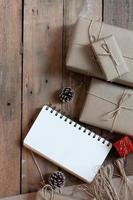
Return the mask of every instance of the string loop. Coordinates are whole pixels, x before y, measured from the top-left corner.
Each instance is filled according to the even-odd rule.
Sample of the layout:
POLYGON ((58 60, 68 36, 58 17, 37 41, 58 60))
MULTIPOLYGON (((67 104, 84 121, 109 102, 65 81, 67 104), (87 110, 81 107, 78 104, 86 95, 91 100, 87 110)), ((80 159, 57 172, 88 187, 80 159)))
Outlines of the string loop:
POLYGON ((103 45, 102 43, 101 46, 104 50, 106 53, 107 54, 102 53, 104 54, 97 54, 100 56, 109 56, 111 59, 113 63, 117 73, 120 78, 121 74, 118 67, 119 65, 119 63, 113 54, 107 43, 105 39, 103 39, 104 41, 103 45))
POLYGON ((125 89, 117 105, 117 108, 107 113, 106 116, 107 117, 106 120, 109 121, 107 120, 112 120, 113 118, 113 125, 112 123, 111 133, 113 131, 116 120, 118 116, 119 115, 122 108, 130 110, 133 110, 132 108, 128 108, 128 107, 122 105, 123 103, 127 101, 127 99, 133 96, 133 93, 130 94, 126 92, 128 91, 126 90, 125 89))
POLYGON ((98 98, 104 101, 112 104, 116 106, 117 107, 113 110, 109 112, 104 114, 104 120, 106 121, 113 120, 112 126, 110 131, 112 132, 114 129, 114 125, 115 127, 116 120, 121 111, 121 109, 125 109, 131 111, 133 111, 133 108, 122 105, 125 102, 130 98, 133 96, 133 93, 128 93, 128 91, 126 88, 123 92, 122 97, 121 95, 120 99, 118 103, 113 102, 110 100, 103 97, 100 97, 100 95, 95 94, 88 92, 88 94, 98 98))
POLYGON ((44 200, 54 200, 54 190, 51 185, 45 183, 45 180, 44 180, 42 172, 37 161, 33 152, 31 152, 32 158, 35 164, 37 169, 42 181, 41 183, 43 187, 42 188, 41 193, 42 191, 42 196, 44 200))
POLYGON ((45 200, 54 200, 54 191, 51 185, 47 184, 43 186, 42 191, 42 196, 44 199, 45 200))

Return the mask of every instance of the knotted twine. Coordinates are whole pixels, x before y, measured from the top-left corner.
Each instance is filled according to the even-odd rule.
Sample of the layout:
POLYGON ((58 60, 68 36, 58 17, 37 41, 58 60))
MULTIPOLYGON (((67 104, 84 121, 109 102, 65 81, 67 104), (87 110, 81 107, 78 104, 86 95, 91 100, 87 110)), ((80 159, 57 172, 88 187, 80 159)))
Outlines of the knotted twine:
POLYGON ((78 190, 79 190, 83 191, 87 193, 89 197, 92 197, 96 199, 97 200, 119 200, 118 194, 117 194, 112 182, 113 172, 114 169, 112 165, 109 165, 105 167, 101 167, 101 168, 96 176, 94 180, 91 184, 86 184, 79 186, 78 185, 78 190))
POLYGON ((119 189, 118 193, 119 197, 120 200, 133 200, 133 184, 130 180, 126 175, 124 168, 124 159, 120 159, 116 160, 114 164, 115 164, 115 165, 119 171, 119 173, 118 177, 122 178, 121 179, 121 184, 119 185, 119 189))
MULTIPOLYGON (((91 28, 95 20, 91 19, 90 18, 90 23, 88 29, 88 33, 89 43, 92 44, 92 43, 100 40, 100 36, 102 31, 103 25, 105 23, 101 22, 101 23, 99 31, 97 38, 96 37, 94 34, 91 34, 91 28)), ((107 52, 108 51, 108 56, 111 56, 111 60, 113 57, 113 61, 114 59, 116 63, 116 60, 113 54, 109 48, 109 47, 106 46, 104 50, 107 52)), ((123 55, 123 57, 129 59, 133 60, 133 57, 131 57, 123 55)), ((78 45, 83 46, 82 44, 78 44, 78 45)), ((97 21, 98 21, 101 19, 99 18, 97 21)), ((101 55, 103 55, 104 57, 104 54, 101 55)), ((106 54, 107 55, 106 53, 105 56, 106 54)))
POLYGON ((130 98, 133 96, 133 93, 128 93, 128 90, 125 89, 123 92, 122 97, 121 95, 120 99, 118 103, 115 103, 105 98, 101 97, 98 95, 88 92, 88 94, 89 94, 103 100, 108 102, 112 104, 118 106, 115 109, 109 112, 104 114, 104 120, 106 121, 113 120, 112 126, 111 127, 110 132, 113 132, 114 130, 115 124, 119 115, 121 111, 121 109, 126 109, 130 111, 133 111, 133 108, 130 108, 123 105, 123 103, 124 103, 130 98))
MULTIPOLYGON (((119 69, 119 63, 116 58, 112 51, 108 45, 104 37, 103 39, 104 43, 102 45, 101 43, 101 48, 105 50, 104 51, 107 53, 97 54, 100 56, 109 56, 111 59, 113 63, 115 68, 119 78, 121 75, 121 73, 119 69)), ((92 45, 92 43, 97 41, 99 40, 103 25, 103 22, 101 22, 100 30, 99 31, 97 39, 96 36, 92 34, 91 33, 91 28, 93 24, 93 20, 91 20, 88 30, 88 36, 90 44, 92 45)), ((122 56, 129 59, 133 59, 133 58, 125 56, 122 56)))
POLYGON ((112 51, 109 47, 105 39, 103 39, 104 43, 102 45, 101 43, 101 48, 103 48, 106 53, 107 54, 102 53, 104 54, 98 54, 98 56, 109 56, 111 59, 114 65, 116 71, 119 77, 121 76, 121 75, 120 71, 118 67, 119 67, 119 63, 115 57, 112 51))
POLYGON ((117 159, 113 164, 109 164, 106 166, 101 168, 96 176, 94 180, 91 184, 83 184, 79 186, 77 186, 76 190, 79 191, 83 191, 87 193, 89 197, 92 197, 96 199, 97 200, 133 200, 133 184, 126 175, 124 168, 124 159, 117 159), (114 184, 113 177, 117 175, 119 181, 117 184, 119 185, 114 184), (119 172, 119 174, 115 174, 114 171, 114 167, 116 166, 119 172))
POLYGON ((31 152, 32 157, 35 164, 40 175, 42 181, 41 184, 43 185, 42 190, 41 188, 41 193, 40 192, 40 191, 39 191, 37 196, 37 199, 38 200, 40 200, 38 198, 39 198, 40 198, 40 197, 39 197, 38 196, 40 196, 40 195, 41 194, 41 195, 41 199, 42 198, 45 200, 54 200, 54 191, 51 185, 45 183, 45 181, 43 177, 43 175, 36 159, 33 152, 31 152))
POLYGON ((133 108, 130 108, 122 105, 123 103, 127 101, 127 100, 133 96, 133 93, 128 93, 128 90, 125 89, 117 105, 117 108, 109 112, 104 116, 108 117, 106 119, 107 121, 110 120, 114 119, 113 120, 112 126, 111 129, 111 133, 114 129, 114 128, 117 118, 119 115, 121 111, 121 109, 126 109, 132 111, 133 111, 133 108))

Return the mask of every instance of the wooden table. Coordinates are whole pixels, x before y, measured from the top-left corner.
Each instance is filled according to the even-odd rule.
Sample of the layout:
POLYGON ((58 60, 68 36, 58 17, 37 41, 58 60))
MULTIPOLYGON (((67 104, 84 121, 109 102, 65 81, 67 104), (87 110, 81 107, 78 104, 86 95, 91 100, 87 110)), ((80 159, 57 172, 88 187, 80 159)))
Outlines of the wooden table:
MULTIPOLYGON (((32 159, 29 151, 23 148, 22 143, 23 139, 41 108, 46 103, 55 105, 73 119, 77 121, 85 98, 85 92, 89 82, 89 78, 82 75, 67 71, 65 65, 65 59, 67 50, 73 27, 84 1, 85 0, 1 0, 0 3, 0 94, 0 123, 1 127, 0 132, 0 197, 8 196, 33 191, 39 188, 40 178, 32 159), (75 89, 76 95, 72 103, 65 104, 59 103, 57 92, 62 86, 70 86, 75 89)), ((96 14, 103 18, 105 22, 131 29, 133 28, 133 1, 127 0, 88 0, 91 4, 90 16, 96 14)), ((39 164, 44 175, 54 171, 58 168, 42 158, 37 157, 39 164)), ((132 174, 133 155, 125 162, 128 174, 132 174)), ((112 140, 115 137, 104 131, 95 128, 96 133, 100 134, 112 140)), ((69 181, 77 182, 77 179, 69 175, 69 181)), ((110 159, 115 156, 112 152, 110 159)))

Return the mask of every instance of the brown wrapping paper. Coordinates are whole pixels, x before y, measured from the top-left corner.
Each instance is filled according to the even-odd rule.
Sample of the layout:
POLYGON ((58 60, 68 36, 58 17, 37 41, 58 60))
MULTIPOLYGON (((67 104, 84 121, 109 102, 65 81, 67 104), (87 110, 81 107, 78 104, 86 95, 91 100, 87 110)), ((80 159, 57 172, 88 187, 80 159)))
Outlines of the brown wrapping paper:
POLYGON ((46 200, 44 199, 49 200, 79 200, 79 199, 69 196, 59 194, 55 194, 54 197, 54 199, 50 199, 49 195, 48 194, 46 198, 43 197, 41 189, 37 194, 36 200, 46 200))
POLYGON ((133 49, 132 51, 133 43, 133 32, 129 30, 124 29, 114 26, 102 23, 99 21, 93 21, 93 22, 90 27, 91 20, 83 18, 80 18, 77 22, 70 46, 68 51, 66 63, 68 69, 78 72, 83 73, 87 75, 96 77, 104 79, 106 79, 105 75, 103 73, 99 67, 99 66, 96 60, 90 44, 88 33, 89 31, 89 34, 94 36, 96 40, 104 38, 113 34, 121 50, 124 57, 124 59, 129 70, 130 71, 114 81, 115 82, 120 83, 124 85, 133 86, 133 49))
MULTIPOLYGON (((107 194, 109 195, 105 195, 105 197, 101 200, 108 200, 106 199, 112 200, 112 194, 110 197, 109 193, 111 192, 109 189, 109 185, 113 188, 118 196, 118 199, 116 200, 124 200, 122 199, 132 200, 133 194, 132 190, 133 176, 126 176, 125 171, 123 167, 123 160, 120 161, 116 160, 115 163, 115 165, 111 164, 108 165, 103 168, 104 171, 107 176, 106 178, 108 179, 108 185, 106 181, 105 181, 107 185, 102 185, 101 183, 100 189, 101 187, 100 192, 103 190, 105 191, 104 194, 108 193, 107 194), (116 171, 114 170, 114 166, 115 168, 117 167, 117 163, 122 163, 122 165, 120 165, 120 169, 119 167, 116 174, 116 171), (115 174, 115 177, 117 176, 120 178, 115 178, 114 177, 115 174), (107 192, 106 190, 107 188, 107 192), (126 193, 127 191, 127 195, 126 193)), ((85 184, 69 186, 63 188, 62 190, 62 194, 56 194, 55 199, 53 200, 56 200, 57 197, 59 197, 58 200, 63 196, 62 200, 67 200, 63 198, 68 198, 68 200, 91 200, 102 199, 100 198, 96 198, 96 186, 95 184, 95 190, 94 187, 95 182, 97 185, 97 181, 94 181, 94 182, 90 184, 85 184), (87 188, 83 186, 87 185, 87 188), (89 188, 88 189, 88 190, 85 189, 89 188)), ((38 199, 36 200, 43 200, 42 198, 41 189, 37 194, 38 199)), ((104 178, 102 177, 101 177, 103 181, 104 183, 104 178)))
MULTIPOLYGON (((36 198, 36 200, 85 200, 86 198, 85 199, 86 195, 83 193, 81 191, 81 196, 79 197, 75 197, 74 194, 73 196, 71 192, 73 191, 71 189, 70 195, 60 194, 56 194, 55 192, 54 197, 53 199, 50 199, 50 197, 48 193, 47 194, 45 198, 44 199, 43 194, 41 188, 37 193, 36 198), (82 193, 83 194, 83 198, 82 195, 82 193)), ((97 200, 94 198, 89 198, 89 197, 86 199, 91 200, 97 200)))
POLYGON ((97 41, 93 43, 92 44, 92 48, 96 57, 96 58, 100 65, 102 70, 105 75, 107 81, 112 81, 112 80, 117 78, 121 76, 129 71, 122 55, 122 53, 113 35, 110 36, 105 38, 97 41))
POLYGON ((125 89, 124 87, 112 84, 111 83, 96 79, 92 79, 90 86, 84 106, 83 110, 80 117, 80 121, 97 127, 118 133, 128 134, 129 135, 133 136, 133 121, 132 123, 133 115, 133 90, 129 89, 125 89))

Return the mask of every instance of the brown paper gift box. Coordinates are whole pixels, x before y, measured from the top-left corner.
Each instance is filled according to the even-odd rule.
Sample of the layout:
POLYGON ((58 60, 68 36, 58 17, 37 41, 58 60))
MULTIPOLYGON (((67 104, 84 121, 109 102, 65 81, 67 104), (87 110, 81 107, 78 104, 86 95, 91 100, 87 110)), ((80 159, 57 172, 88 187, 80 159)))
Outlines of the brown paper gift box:
MULTIPOLYGON (((51 200, 84 200, 85 199, 81 197, 79 198, 73 197, 71 194, 70 196, 62 194, 56 194, 55 192, 54 197, 54 199, 51 199, 51 200)), ((44 198, 42 194, 42 190, 41 190, 37 192, 36 200, 44 200, 44 198)), ((48 194, 46 196, 48 200, 51 198, 50 197, 48 194)), ((93 198, 88 198, 88 200, 96 200, 93 198)))
POLYGON ((122 53, 116 41, 114 36, 110 35, 112 36, 107 37, 92 43, 92 48, 96 57, 97 61, 98 61, 100 66, 102 70, 105 75, 107 81, 112 81, 112 80, 117 78, 121 76, 129 71, 126 64, 123 55, 122 57, 122 53))
POLYGON ((100 39, 111 35, 114 35, 119 46, 122 52, 122 54, 129 70, 130 71, 114 81, 115 82, 120 83, 124 85, 133 86, 133 31, 128 30, 114 26, 102 23, 99 21, 93 21, 92 25, 90 30, 89 26, 92 21, 89 19, 81 18, 77 21, 70 45, 67 56, 66 63, 68 69, 91 76, 97 77, 99 78, 106 79, 105 75, 104 75, 99 67, 99 65, 95 58, 93 51, 89 44, 88 29, 89 31, 96 39, 100 39), (102 29, 101 27, 102 24, 102 29))
POLYGON ((84 106, 80 117, 80 121, 97 127, 118 133, 128 134, 129 135, 133 136, 133 90, 131 89, 125 89, 125 87, 120 86, 112 84, 111 83, 96 79, 92 79, 90 86, 84 106))

